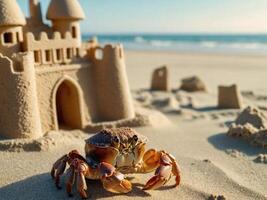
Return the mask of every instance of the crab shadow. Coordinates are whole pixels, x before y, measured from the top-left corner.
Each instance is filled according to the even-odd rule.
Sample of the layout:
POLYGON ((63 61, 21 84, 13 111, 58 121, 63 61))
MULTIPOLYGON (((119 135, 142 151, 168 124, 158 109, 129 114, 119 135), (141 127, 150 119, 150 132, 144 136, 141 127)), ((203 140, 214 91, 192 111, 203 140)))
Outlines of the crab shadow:
POLYGON ((227 136, 226 133, 218 133, 220 134, 213 135, 208 138, 208 142, 214 146, 216 148, 223 151, 230 150, 237 150, 249 156, 255 156, 259 154, 267 153, 267 149, 262 148, 254 146, 251 146, 248 141, 245 140, 240 138, 235 138, 227 136))
MULTIPOLYGON (((43 174, 37 175, 0 188, 1 198, 5 199, 14 200, 20 199, 21 200, 48 200, 46 199, 55 200, 64 200, 69 199, 64 189, 60 190, 57 190, 53 182, 49 173, 45 173, 43 174)), ((87 180, 89 199, 100 199, 111 198, 119 195, 108 192, 103 188, 101 181, 95 181, 87 180)), ((127 194, 122 194, 131 197, 148 197, 151 195, 140 188, 138 184, 133 184, 133 190, 127 194)), ((74 188, 73 192, 74 196, 71 200, 79 200, 81 199, 76 190, 74 188)))

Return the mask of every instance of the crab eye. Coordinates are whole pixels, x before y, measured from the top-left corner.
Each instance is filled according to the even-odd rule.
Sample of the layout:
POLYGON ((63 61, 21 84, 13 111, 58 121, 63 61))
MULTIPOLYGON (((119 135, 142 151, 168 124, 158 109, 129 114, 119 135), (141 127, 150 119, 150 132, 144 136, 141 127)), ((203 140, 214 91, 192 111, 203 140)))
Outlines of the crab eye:
POLYGON ((136 135, 133 136, 134 141, 138 141, 138 136, 136 135))
POLYGON ((119 143, 119 138, 116 136, 114 136, 113 140, 115 143, 119 143))

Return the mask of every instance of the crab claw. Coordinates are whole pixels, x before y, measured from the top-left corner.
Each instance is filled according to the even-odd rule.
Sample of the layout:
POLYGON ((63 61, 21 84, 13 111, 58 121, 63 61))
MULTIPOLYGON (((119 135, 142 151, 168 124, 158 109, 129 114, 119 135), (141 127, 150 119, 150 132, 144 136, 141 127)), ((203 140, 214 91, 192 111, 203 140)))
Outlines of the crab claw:
POLYGON ((160 165, 155 172, 155 174, 146 184, 143 189, 144 190, 149 190, 156 189, 164 185, 170 180, 172 173, 172 162, 168 156, 166 155, 161 155, 160 164, 160 165))
POLYGON ((114 193, 127 193, 131 191, 132 189, 132 183, 125 179, 125 178, 123 174, 119 172, 116 172, 115 167, 107 163, 103 163, 105 162, 101 163, 99 168, 100 170, 101 180, 103 184, 103 187, 108 191, 114 193))

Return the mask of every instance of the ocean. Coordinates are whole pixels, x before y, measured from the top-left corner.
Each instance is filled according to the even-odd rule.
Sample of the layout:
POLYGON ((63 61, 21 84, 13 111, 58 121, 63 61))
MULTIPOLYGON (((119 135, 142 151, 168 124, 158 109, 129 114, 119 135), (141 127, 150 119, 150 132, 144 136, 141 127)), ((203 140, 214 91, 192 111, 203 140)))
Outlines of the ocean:
POLYGON ((98 34, 83 34, 83 40, 85 41, 89 39, 93 36, 97 36, 100 44, 112 43, 113 44, 122 43, 125 49, 132 50, 162 51, 185 52, 202 53, 200 52, 213 53, 226 53, 249 54, 267 54, 267 35, 261 34, 247 35, 243 34, 237 34, 233 35, 227 34, 164 34, 112 34, 108 35, 98 34))

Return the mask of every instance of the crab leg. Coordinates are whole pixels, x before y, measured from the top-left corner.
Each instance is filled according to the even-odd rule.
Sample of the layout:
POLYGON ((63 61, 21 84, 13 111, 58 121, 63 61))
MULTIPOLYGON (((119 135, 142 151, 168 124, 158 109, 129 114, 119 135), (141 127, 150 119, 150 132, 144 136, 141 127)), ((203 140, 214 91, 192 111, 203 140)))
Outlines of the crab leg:
POLYGON ((180 183, 180 169, 174 157, 166 152, 162 151, 157 152, 156 150, 152 149, 150 150, 149 150, 144 154, 142 167, 138 170, 143 173, 148 173, 156 169, 155 174, 146 184, 143 189, 146 190, 156 189, 167 183, 170 179, 172 175, 176 176, 176 180, 175 187, 179 185, 180 183))
POLYGON ((80 195, 83 199, 87 199, 88 197, 88 195, 86 191, 87 189, 87 185, 85 179, 85 174, 87 170, 87 166, 86 166, 83 164, 81 164, 78 169, 78 172, 75 174, 77 174, 77 178, 76 183, 77 189, 80 195))
POLYGON ((55 180, 55 184, 58 189, 62 189, 59 185, 61 175, 64 173, 67 163, 71 166, 70 167, 67 171, 66 184, 66 189, 69 196, 72 196, 72 187, 76 178, 76 183, 77 189, 79 193, 82 198, 88 198, 88 196, 86 192, 87 188, 86 182, 85 179, 86 174, 89 172, 89 168, 87 164, 85 159, 78 153, 79 152, 75 150, 73 151, 72 151, 68 154, 63 156, 58 160, 55 163, 52 168, 51 173, 52 178, 55 180))
POLYGON ((66 164, 68 160, 68 155, 65 155, 62 157, 57 161, 55 163, 52 168, 51 173, 52 178, 55 180, 55 184, 58 189, 62 189, 61 188, 59 185, 60 180, 60 176, 64 173, 66 166, 66 164))
POLYGON ((70 167, 67 171, 66 176, 66 190, 70 198, 71 197, 73 196, 72 193, 72 187, 75 181, 75 176, 74 167, 70 167))
POLYGON ((123 177, 125 176, 121 173, 116 171, 115 167, 107 163, 103 162, 99 165, 100 176, 101 174, 101 180, 103 184, 103 187, 108 191, 114 193, 127 193, 131 191, 132 190, 132 186, 131 182, 130 182, 123 177))
POLYGON ((168 153, 164 152, 170 159, 172 162, 172 172, 175 177, 175 181, 176 181, 175 187, 179 186, 180 185, 181 177, 180 178, 181 171, 179 166, 174 156, 168 153))
POLYGON ((156 169, 155 174, 146 184, 143 189, 143 190, 147 190, 156 189, 164 185, 170 180, 172 171, 172 166, 171 161, 166 155, 162 155, 160 161, 160 166, 156 169))

